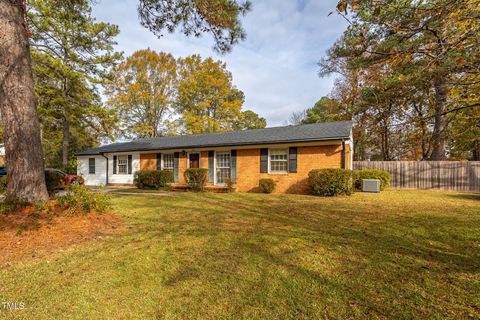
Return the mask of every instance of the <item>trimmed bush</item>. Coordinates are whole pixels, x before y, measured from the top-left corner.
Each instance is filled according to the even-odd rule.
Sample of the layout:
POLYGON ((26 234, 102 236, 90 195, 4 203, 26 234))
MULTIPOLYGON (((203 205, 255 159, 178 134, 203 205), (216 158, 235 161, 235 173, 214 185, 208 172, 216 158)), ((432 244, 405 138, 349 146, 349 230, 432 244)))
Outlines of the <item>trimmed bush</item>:
POLYGON ((8 180, 7 181, 7 176, 3 176, 1 177, 0 178, 0 192, 2 193, 6 191, 7 184, 8 180))
POLYGON ((203 191, 207 182, 208 176, 208 170, 203 168, 189 168, 184 172, 184 176, 187 184, 190 189, 194 191, 203 191))
POLYGON ((361 190, 362 186, 362 179, 379 179, 380 181, 380 189, 383 191, 390 183, 391 179, 391 175, 387 171, 381 170, 355 170, 353 172, 354 188, 357 190, 361 190))
POLYGON ((57 190, 61 189, 64 185, 63 183, 64 175, 63 175, 59 172, 52 170, 46 170, 45 173, 45 178, 47 190, 50 196, 54 195, 55 194, 57 190))
POLYGON ((264 178, 266 179, 260 179, 259 182, 259 186, 262 192, 264 193, 268 193, 268 194, 273 192, 275 188, 276 184, 274 180, 269 178, 264 178))
POLYGON ((317 169, 309 172, 309 182, 312 192, 312 194, 317 195, 326 196, 347 195, 351 195, 353 191, 352 178, 352 171, 343 169, 317 169))
POLYGON ((73 215, 77 215, 86 214, 93 211, 99 214, 106 212, 110 207, 110 196, 105 192, 101 189, 95 192, 83 185, 77 185, 73 184, 68 186, 66 195, 59 198, 59 203, 63 206, 69 207, 67 212, 73 215))
POLYGON ((167 187, 169 183, 172 183, 174 179, 174 175, 172 171, 162 170, 143 170, 135 172, 134 177, 134 184, 140 189, 156 189, 156 190, 167 187))

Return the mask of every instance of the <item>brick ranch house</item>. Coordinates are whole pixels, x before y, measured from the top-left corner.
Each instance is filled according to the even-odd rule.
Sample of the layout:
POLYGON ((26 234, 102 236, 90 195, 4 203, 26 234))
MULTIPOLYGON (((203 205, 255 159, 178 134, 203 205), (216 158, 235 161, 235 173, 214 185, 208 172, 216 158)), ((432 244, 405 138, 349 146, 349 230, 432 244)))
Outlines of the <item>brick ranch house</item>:
POLYGON ((341 168, 352 169, 353 144, 352 133, 352 123, 349 121, 278 127, 230 132, 175 136, 141 139, 124 143, 115 143, 97 148, 89 149, 77 154, 78 164, 77 173, 84 177, 87 185, 132 185, 134 181, 134 173, 139 170, 172 170, 174 174, 174 188, 185 187, 184 171, 188 168, 208 168, 208 182, 207 187, 220 188, 225 185, 226 179, 230 178, 235 182, 236 190, 243 192, 258 191, 259 180, 263 178, 271 178, 277 182, 276 192, 297 193, 309 193, 308 174, 312 169, 331 168, 341 168))

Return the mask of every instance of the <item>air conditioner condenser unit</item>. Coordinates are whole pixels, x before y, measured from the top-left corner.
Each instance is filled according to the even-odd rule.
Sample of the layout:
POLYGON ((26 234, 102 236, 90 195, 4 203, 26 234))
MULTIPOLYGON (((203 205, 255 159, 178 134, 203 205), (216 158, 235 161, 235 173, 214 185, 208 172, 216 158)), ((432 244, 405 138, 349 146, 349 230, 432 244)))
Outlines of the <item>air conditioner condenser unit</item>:
POLYGON ((362 190, 363 192, 378 193, 380 192, 380 180, 376 179, 362 179, 362 190))

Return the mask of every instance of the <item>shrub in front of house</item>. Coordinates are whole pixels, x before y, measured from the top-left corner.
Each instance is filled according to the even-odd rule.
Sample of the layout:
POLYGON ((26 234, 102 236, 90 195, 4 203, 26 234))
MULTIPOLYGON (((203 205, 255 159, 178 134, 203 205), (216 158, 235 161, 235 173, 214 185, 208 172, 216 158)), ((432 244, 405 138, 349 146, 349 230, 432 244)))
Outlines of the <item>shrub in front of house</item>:
POLYGON ((208 170, 203 168, 188 168, 184 173, 185 180, 189 188, 190 189, 194 191, 203 191, 206 185, 208 178, 208 170))
POLYGON ((96 192, 94 192, 89 188, 83 185, 72 184, 66 188, 67 193, 63 196, 58 199, 60 205, 67 207, 67 211, 69 214, 76 215, 86 214, 90 212, 94 212, 100 214, 105 212, 111 207, 110 201, 110 197, 104 190, 100 189, 96 192))
POLYGON ((380 190, 383 190, 382 191, 389 185, 391 180, 391 176, 389 172, 382 170, 356 170, 354 171, 353 172, 353 184, 355 189, 357 190, 361 190, 362 188, 362 180, 365 179, 376 179, 380 180, 380 190))
POLYGON ((264 178, 266 179, 260 179, 259 182, 259 186, 262 192, 264 193, 268 193, 268 194, 273 192, 275 188, 276 184, 274 180, 269 178, 264 178))
POLYGON ((174 175, 172 171, 162 170, 141 170, 134 173, 134 184, 140 189, 159 189, 167 187, 170 182, 171 184, 174 180, 174 175))
POLYGON ((352 171, 343 169, 316 169, 309 172, 309 183, 313 194, 323 196, 351 195, 353 191, 352 175, 352 171))

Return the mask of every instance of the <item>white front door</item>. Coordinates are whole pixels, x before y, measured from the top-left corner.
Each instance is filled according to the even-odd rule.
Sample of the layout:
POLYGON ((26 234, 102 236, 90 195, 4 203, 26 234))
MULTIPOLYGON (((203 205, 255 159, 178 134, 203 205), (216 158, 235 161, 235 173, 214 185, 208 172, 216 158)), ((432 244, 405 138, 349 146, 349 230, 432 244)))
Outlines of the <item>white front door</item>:
POLYGON ((216 184, 221 185, 225 184, 230 177, 230 153, 229 151, 227 152, 217 152, 216 155, 216 175, 215 180, 216 184))

